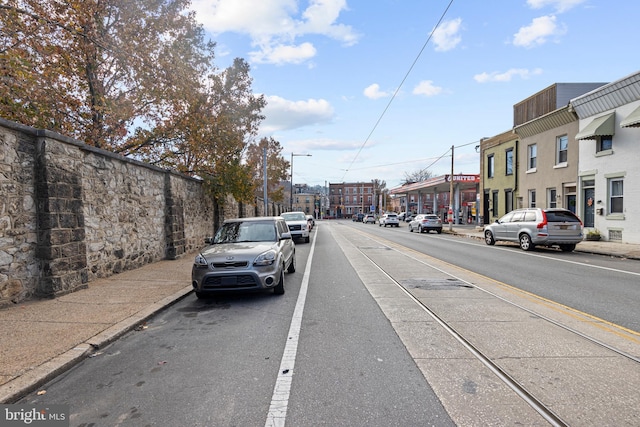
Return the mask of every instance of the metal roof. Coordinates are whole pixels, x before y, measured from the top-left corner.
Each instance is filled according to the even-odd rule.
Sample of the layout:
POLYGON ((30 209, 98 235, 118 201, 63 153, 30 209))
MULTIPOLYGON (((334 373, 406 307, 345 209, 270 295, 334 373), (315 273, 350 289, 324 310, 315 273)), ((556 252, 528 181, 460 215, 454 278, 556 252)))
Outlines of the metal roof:
POLYGON ((571 107, 581 119, 600 114, 601 113, 612 110, 620 106, 628 104, 635 101, 640 100, 640 71, 617 81, 610 83, 571 100, 570 103, 571 107))

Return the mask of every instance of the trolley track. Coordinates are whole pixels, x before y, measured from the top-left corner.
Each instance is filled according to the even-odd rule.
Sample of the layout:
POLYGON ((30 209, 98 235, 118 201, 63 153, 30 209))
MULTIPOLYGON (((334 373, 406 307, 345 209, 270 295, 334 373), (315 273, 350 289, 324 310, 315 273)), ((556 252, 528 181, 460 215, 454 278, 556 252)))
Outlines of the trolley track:
MULTIPOLYGON (((534 317, 575 336, 577 340, 583 340, 600 348, 611 357, 621 357, 632 363, 636 371, 640 371, 640 358, 588 334, 497 294, 486 288, 456 275, 438 265, 444 263, 428 261, 429 257, 378 237, 358 231, 354 231, 360 238, 348 238, 348 244, 354 250, 391 283, 395 286, 434 320, 443 329, 488 369, 548 423, 555 426, 566 426, 571 425, 564 416, 551 409, 553 402, 545 402, 525 386, 523 380, 489 355, 463 332, 454 327, 453 322, 448 320, 428 303, 428 299, 406 284, 407 280, 402 280, 394 263, 385 262, 385 255, 380 255, 380 251, 393 251, 395 258, 409 258, 413 264, 418 263, 426 268, 435 270, 444 277, 448 277, 464 286, 484 293, 515 309, 524 311, 534 317)), ((639 342, 637 333, 620 328, 631 341, 639 342)), ((618 326, 609 324, 609 328, 614 329, 618 326)))

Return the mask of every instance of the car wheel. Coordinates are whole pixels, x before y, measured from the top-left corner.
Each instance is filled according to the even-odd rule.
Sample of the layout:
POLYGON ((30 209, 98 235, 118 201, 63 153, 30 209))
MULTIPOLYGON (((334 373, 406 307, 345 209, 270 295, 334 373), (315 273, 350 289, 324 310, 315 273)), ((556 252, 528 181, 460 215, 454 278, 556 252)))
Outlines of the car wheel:
POLYGON ((486 230, 484 234, 484 239, 486 244, 489 245, 493 245, 495 244, 495 240, 493 235, 491 231, 487 230, 486 230))
POLYGON ((531 237, 527 234, 526 233, 522 233, 519 237, 519 244, 521 249, 525 251, 530 251, 534 249, 534 245, 531 241, 531 237))
POLYGON ((196 291, 195 293, 197 298, 199 299, 203 299, 207 298, 207 295, 204 293, 196 291))
POLYGON ((410 224, 409 227, 408 226, 410 232, 413 232, 413 229, 410 224))
POLYGON ((309 243, 310 241, 310 237, 306 236, 308 237, 305 237, 304 241, 306 242, 304 243, 309 243))
POLYGON ((441 234, 443 232, 441 231, 443 230, 439 229, 435 231, 437 231, 437 234, 441 234))
POLYGON ((294 273, 296 270, 296 262, 295 251, 294 251, 291 262, 287 270, 287 273, 294 273))
POLYGON ((279 282, 273 289, 275 295, 281 295, 285 293, 284 284, 284 265, 283 268, 280 273, 280 278, 279 282))
POLYGON ((423 233, 424 231, 424 229, 420 226, 418 226, 418 231, 419 233, 423 233))
POLYGON ((559 245, 560 249, 564 252, 571 252, 575 249, 576 245, 577 244, 561 244, 563 245, 559 245))

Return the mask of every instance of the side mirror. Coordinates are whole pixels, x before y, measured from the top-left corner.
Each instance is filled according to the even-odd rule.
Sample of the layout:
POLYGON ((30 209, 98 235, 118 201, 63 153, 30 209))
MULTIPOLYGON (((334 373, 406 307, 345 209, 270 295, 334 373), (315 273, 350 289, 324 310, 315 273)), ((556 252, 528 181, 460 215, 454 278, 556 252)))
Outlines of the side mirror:
POLYGON ((211 237, 206 237, 204 240, 205 244, 213 244, 213 240, 215 240, 211 237))
POLYGON ((292 236, 290 232, 286 233, 283 233, 280 238, 280 240, 292 239, 292 236))

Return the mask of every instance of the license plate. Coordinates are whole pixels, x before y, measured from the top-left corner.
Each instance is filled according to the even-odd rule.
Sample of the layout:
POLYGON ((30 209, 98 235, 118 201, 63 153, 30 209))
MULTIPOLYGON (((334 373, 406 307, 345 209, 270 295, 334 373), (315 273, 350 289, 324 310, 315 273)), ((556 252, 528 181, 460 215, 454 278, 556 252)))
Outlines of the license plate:
POLYGON ((237 278, 234 276, 230 277, 222 277, 221 280, 221 285, 224 286, 232 286, 237 284, 237 278))

